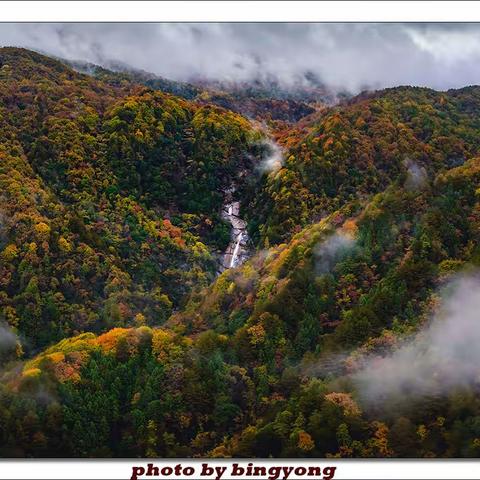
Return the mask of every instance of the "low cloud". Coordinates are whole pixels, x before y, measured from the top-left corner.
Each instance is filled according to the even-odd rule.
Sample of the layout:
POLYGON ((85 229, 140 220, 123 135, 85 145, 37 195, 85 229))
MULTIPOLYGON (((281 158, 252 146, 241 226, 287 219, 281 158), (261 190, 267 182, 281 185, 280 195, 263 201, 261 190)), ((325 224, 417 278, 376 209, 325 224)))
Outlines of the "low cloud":
POLYGON ((335 265, 346 257, 352 250, 355 245, 355 239, 350 233, 346 233, 342 231, 337 231, 326 239, 326 240, 317 245, 314 252, 315 258, 315 265, 317 274, 325 274, 331 272, 335 265))
POLYGON ((480 67, 480 24, 413 24, 271 23, 130 23, 68 23, 2 23, 0 27, 0 45, 24 46, 73 60, 84 60, 107 66, 113 62, 120 62, 177 80, 189 80, 196 77, 226 81, 274 80, 285 86, 300 85, 307 86, 320 82, 336 90, 346 89, 354 94, 364 88, 380 88, 405 84, 444 89, 460 87, 478 83, 480 67))
POLYGON ((426 169, 411 159, 406 159, 404 164, 407 169, 407 178, 405 182, 405 188, 409 190, 418 190, 422 188, 426 185, 428 177, 426 169))
POLYGON ((18 337, 6 323, 0 321, 0 359, 4 359, 9 357, 13 355, 16 351, 18 343, 18 337))
POLYGON ((263 142, 266 152, 259 166, 260 172, 275 172, 279 170, 282 166, 284 162, 283 152, 281 148, 277 143, 270 139, 268 139, 263 142))
POLYGON ((480 384, 480 274, 461 277, 451 283, 443 293, 443 303, 441 309, 434 317, 429 325, 412 340, 385 358, 378 357, 368 360, 364 368, 353 377, 359 388, 362 398, 368 402, 375 403, 388 399, 419 397, 427 395, 445 394, 455 388, 480 384))
POLYGON ((15 346, 17 341, 17 337, 13 331, 6 325, 0 323, 0 353, 8 350, 15 346))

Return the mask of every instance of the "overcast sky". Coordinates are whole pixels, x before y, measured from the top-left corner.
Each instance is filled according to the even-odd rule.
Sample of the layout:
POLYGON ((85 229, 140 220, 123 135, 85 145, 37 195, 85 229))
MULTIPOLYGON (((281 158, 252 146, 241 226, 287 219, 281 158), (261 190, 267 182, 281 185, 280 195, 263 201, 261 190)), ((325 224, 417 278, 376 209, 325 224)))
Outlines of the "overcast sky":
POLYGON ((365 87, 376 88, 408 84, 444 89, 480 83, 480 24, 202 24, 0 24, 0 44, 28 47, 70 59, 83 60, 101 64, 111 61, 119 61, 172 79, 187 80, 193 76, 201 76, 212 79, 240 81, 273 76, 285 84, 296 82, 308 72, 314 73, 330 86, 355 92, 365 87))

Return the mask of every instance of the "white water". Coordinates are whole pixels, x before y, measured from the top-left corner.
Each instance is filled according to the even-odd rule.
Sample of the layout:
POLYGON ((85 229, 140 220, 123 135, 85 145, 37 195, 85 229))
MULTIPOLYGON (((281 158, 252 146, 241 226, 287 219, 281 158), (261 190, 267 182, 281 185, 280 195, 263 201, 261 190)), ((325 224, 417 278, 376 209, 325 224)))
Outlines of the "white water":
POLYGON ((238 236, 233 253, 232 254, 229 267, 231 268, 235 267, 238 261, 238 255, 240 248, 241 242, 243 237, 243 233, 240 233, 238 236))
POLYGON ((240 201, 232 201, 232 197, 233 189, 226 192, 226 201, 230 203, 225 203, 222 213, 222 217, 230 222, 232 227, 231 232, 231 240, 223 256, 220 268, 220 271, 230 268, 236 267, 242 264, 249 256, 249 240, 246 228, 247 226, 245 221, 239 217, 240 207, 240 201))

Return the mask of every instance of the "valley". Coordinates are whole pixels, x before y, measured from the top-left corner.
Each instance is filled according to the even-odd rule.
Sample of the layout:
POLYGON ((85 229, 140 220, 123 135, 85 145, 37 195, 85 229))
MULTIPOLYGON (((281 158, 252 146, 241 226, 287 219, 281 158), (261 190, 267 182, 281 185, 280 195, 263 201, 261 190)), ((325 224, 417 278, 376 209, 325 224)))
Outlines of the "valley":
POLYGON ((322 89, 292 95, 269 83, 259 86, 175 82, 151 74, 76 65, 26 49, 7 47, 0 51, 0 456, 25 458, 240 457, 276 458, 479 457, 480 406, 475 346, 479 337, 476 319, 480 260, 480 86, 443 91, 406 85, 327 100, 322 89), (451 365, 461 365, 455 375, 434 357, 436 350, 448 352, 451 365), (425 335, 435 349, 424 348, 425 335))

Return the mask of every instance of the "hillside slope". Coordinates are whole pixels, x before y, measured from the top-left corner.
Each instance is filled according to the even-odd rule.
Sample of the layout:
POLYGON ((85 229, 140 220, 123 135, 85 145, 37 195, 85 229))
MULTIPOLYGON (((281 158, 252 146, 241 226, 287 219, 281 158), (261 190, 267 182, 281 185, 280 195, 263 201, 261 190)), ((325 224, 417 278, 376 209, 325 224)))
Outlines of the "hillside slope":
POLYGON ((93 64, 81 62, 62 61, 83 73, 90 75, 116 87, 126 87, 133 84, 145 85, 151 89, 173 94, 188 100, 194 100, 202 104, 214 104, 253 119, 267 123, 272 126, 291 124, 312 113, 320 106, 332 102, 328 92, 324 89, 294 89, 288 90, 280 88, 278 84, 266 82, 253 86, 249 84, 207 81, 203 80, 192 83, 174 81, 140 70, 134 69, 124 65, 113 64, 109 69, 93 64))
POLYGON ((239 170, 253 168, 258 135, 244 118, 210 105, 199 106, 178 98, 140 87, 116 88, 75 72, 58 62, 26 50, 5 48, 0 50, 0 181, 2 192, 0 199, 1 304, 5 321, 22 335, 27 349, 45 345, 72 333, 137 323, 158 324, 165 320, 193 285, 200 285, 213 276, 216 268, 212 253, 229 239, 228 228, 220 217, 223 190, 236 181, 239 170))
POLYGON ((480 87, 472 87, 444 92, 412 87, 400 87, 357 97, 342 105, 331 108, 319 117, 315 116, 301 129, 293 129, 284 133, 282 141, 286 148, 284 168, 269 177, 262 194, 252 199, 248 212, 261 244, 282 242, 300 229, 339 208, 347 202, 381 192, 400 175, 405 175, 409 168, 424 168, 429 176, 461 164, 479 152, 480 121, 478 115, 480 107, 480 87))
POLYGON ((98 337, 90 333, 62 341, 24 365, 20 376, 5 375, 1 414, 6 421, 3 435, 4 455, 127 456, 367 456, 478 456, 476 421, 480 414, 480 405, 474 390, 454 389, 442 399, 435 395, 404 397, 405 403, 389 407, 384 399, 382 409, 364 403, 349 376, 361 367, 363 358, 388 355, 407 333, 418 330, 438 307, 435 290, 465 266, 479 266, 480 159, 474 159, 413 189, 408 184, 392 186, 356 212, 347 208, 297 234, 289 243, 263 252, 242 267, 224 272, 208 290, 194 297, 184 312, 176 315, 162 328, 115 329, 98 337), (52 400, 44 401, 45 389, 52 400), (74 428, 76 436, 65 434, 74 428))

